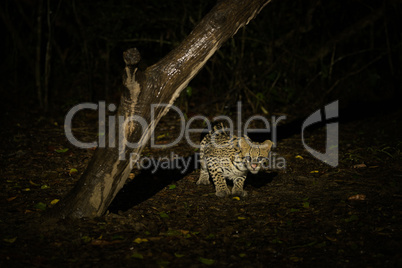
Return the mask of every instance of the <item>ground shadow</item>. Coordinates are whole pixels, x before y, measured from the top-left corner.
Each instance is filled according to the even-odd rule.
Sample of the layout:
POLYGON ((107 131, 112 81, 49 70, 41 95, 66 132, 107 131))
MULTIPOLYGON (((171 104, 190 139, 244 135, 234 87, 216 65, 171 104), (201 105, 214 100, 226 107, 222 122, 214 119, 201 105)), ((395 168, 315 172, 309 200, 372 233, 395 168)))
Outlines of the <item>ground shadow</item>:
POLYGON ((276 176, 277 178, 278 173, 274 171, 272 172, 266 172, 262 171, 257 174, 254 174, 248 173, 245 183, 245 189, 249 185, 253 187, 258 189, 267 185, 268 184, 272 183, 276 176))
MULTIPOLYGON (((188 157, 180 158, 180 161, 185 161, 187 168, 184 167, 177 164, 177 159, 164 164, 164 168, 159 168, 154 163, 146 169, 141 170, 140 174, 136 176, 133 180, 127 183, 119 192, 109 207, 108 210, 113 213, 120 211, 124 212, 150 198, 169 185, 180 180, 200 167, 198 165, 199 154, 197 153, 188 157)), ((256 188, 260 188, 272 182, 273 180, 278 174, 277 172, 264 172, 264 171, 254 175, 249 173, 245 184, 256 188)), ((228 185, 232 186, 231 181, 228 180, 228 185)), ((213 185, 212 180, 211 183, 213 185)))
POLYGON ((110 212, 115 213, 118 211, 125 211, 139 204, 153 196, 164 188, 173 183, 180 180, 198 168, 197 167, 198 152, 194 155, 186 157, 180 157, 173 160, 165 161, 163 163, 155 161, 151 161, 149 166, 145 169, 142 169, 138 175, 124 186, 116 196, 109 207, 110 212))

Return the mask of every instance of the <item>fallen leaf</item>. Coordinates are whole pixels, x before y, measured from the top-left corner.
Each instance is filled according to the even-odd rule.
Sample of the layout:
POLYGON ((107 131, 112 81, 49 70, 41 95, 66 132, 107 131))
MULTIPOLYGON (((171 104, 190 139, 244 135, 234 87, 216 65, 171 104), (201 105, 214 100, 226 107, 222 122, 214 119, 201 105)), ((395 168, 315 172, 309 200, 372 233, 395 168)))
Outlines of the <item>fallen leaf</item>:
POLYGON ((347 219, 345 219, 345 222, 349 222, 356 221, 359 219, 358 215, 352 214, 354 215, 349 216, 351 217, 347 219))
POLYGON ((12 197, 11 197, 6 200, 10 202, 11 201, 12 201, 18 197, 16 196, 12 197))
POLYGON ((190 233, 190 231, 188 230, 180 230, 180 232, 184 235, 186 235, 190 233))
POLYGON ((299 262, 303 261, 303 258, 298 257, 294 256, 290 257, 289 259, 294 262, 299 262))
POLYGON ((69 172, 69 176, 70 175, 74 174, 78 172, 78 170, 74 168, 71 168, 69 172))
POLYGON ((330 236, 325 236, 326 238, 327 239, 333 242, 336 242, 338 240, 336 238, 328 237, 330 236))
POLYGON ((364 201, 366 199, 366 195, 364 194, 357 194, 352 196, 351 196, 347 199, 349 200, 353 200, 364 201))
POLYGON ((111 239, 114 240, 124 240, 124 237, 121 235, 115 234, 117 235, 113 235, 111 239))
POLYGON ((356 169, 361 168, 368 168, 366 167, 368 166, 363 163, 359 164, 357 164, 352 167, 356 169))
POLYGON ((55 152, 60 153, 64 153, 68 151, 70 149, 66 148, 61 148, 63 149, 55 149, 55 152))
POLYGON ((135 252, 130 256, 133 258, 140 259, 144 259, 144 258, 142 254, 137 252, 135 252))
POLYGON ((169 133, 166 133, 164 134, 159 135, 155 138, 158 140, 169 136, 169 133))
POLYGON ((39 186, 39 184, 35 183, 31 180, 30 179, 29 183, 34 186, 39 186))
POLYGON ((163 212, 162 212, 159 214, 161 218, 169 218, 169 215, 167 213, 163 212))
POLYGON ((149 237, 148 240, 151 241, 158 241, 162 239, 162 237, 149 237))
POLYGON ((295 158, 298 159, 303 159, 303 157, 299 155, 296 155, 295 158))
POLYGON ((236 196, 231 199, 238 200, 239 202, 240 199, 241 198, 236 196))
POLYGON ((91 241, 91 244, 97 246, 104 245, 105 240, 104 242, 104 240, 95 239, 91 241))
POLYGON ((187 231, 183 230, 174 230, 170 229, 165 233, 164 234, 164 235, 169 236, 181 236, 186 234, 183 234, 187 231))
POLYGON ((53 205, 57 204, 59 201, 59 199, 55 199, 51 201, 50 204, 53 205))
POLYGON ((310 171, 310 173, 319 173, 319 171, 317 170, 312 170, 314 171, 310 171))
POLYGON ((107 241, 105 240, 93 239, 91 242, 92 245, 99 246, 104 246, 120 243, 123 241, 121 240, 107 241))
POLYGON ((211 233, 205 238, 208 239, 214 239, 216 237, 215 234, 211 233))
POLYGON ((165 260, 158 260, 156 261, 158 265, 158 266, 163 267, 165 267, 169 265, 171 263, 169 261, 165 260))
POLYGON ((3 241, 11 244, 15 242, 17 238, 18 237, 15 237, 11 238, 7 238, 3 239, 3 241))
POLYGON ((180 258, 184 257, 185 255, 184 254, 174 253, 175 257, 180 258))
POLYGON ((40 210, 44 211, 45 210, 46 210, 47 205, 44 203, 40 202, 36 204, 35 204, 34 208, 40 210))
POLYGON ((136 238, 133 242, 137 243, 138 244, 145 242, 148 242, 150 240, 143 238, 145 239, 141 238, 136 238))
POLYGON ((243 217, 239 216, 238 219, 241 220, 245 220, 246 218, 247 217, 243 217))
POLYGON ((51 187, 45 184, 41 186, 41 189, 48 189, 51 187))
POLYGON ((81 238, 82 242, 86 244, 87 243, 91 242, 92 240, 92 238, 88 236, 82 236, 81 238))
POLYGON ((211 259, 203 258, 204 257, 199 257, 198 260, 202 263, 207 265, 211 265, 214 264, 215 260, 211 259))

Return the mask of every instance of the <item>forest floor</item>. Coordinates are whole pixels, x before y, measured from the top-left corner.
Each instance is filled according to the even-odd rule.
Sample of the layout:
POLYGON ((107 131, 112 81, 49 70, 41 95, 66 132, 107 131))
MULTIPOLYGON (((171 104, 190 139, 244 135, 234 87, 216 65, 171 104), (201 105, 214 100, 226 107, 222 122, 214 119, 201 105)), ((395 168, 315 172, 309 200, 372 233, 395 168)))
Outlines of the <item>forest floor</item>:
MULTIPOLYGON (((391 110, 375 115, 351 116, 341 112, 339 130, 339 165, 334 168, 314 158, 303 146, 299 126, 278 132, 277 146, 274 150, 277 161, 286 160, 286 167, 261 172, 257 175, 249 175, 246 181, 247 197, 219 198, 215 196, 213 184, 196 186, 199 172, 194 166, 184 170, 177 160, 194 162, 197 151, 184 141, 171 148, 145 149, 142 156, 158 160, 165 165, 153 173, 153 165, 147 170, 134 170, 134 177, 117 196, 105 216, 96 219, 60 220, 52 226, 40 226, 41 216, 70 190, 84 170, 95 150, 74 148, 66 139, 63 128, 63 117, 42 117, 38 114, 28 113, 8 118, 1 128, 0 261, 0 267, 209 267, 324 267, 402 267, 402 110, 391 110)), ((79 115, 75 120, 74 130, 79 139, 96 140, 96 115, 79 115)), ((174 139, 180 121, 174 116, 168 115, 160 122, 155 136, 158 144, 165 144, 174 139)), ((310 130, 305 138, 309 146, 322 151, 325 145, 325 127, 310 130)))

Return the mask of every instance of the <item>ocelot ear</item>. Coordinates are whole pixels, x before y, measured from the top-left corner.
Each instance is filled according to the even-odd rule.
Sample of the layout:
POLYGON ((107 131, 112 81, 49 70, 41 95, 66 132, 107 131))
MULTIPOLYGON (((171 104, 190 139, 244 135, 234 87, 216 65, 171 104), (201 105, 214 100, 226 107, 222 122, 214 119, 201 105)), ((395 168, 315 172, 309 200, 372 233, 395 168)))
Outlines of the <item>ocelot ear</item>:
POLYGON ((243 154, 243 155, 249 151, 250 145, 248 141, 243 137, 241 137, 239 141, 239 145, 240 149, 243 154))
POLYGON ((266 150, 270 151, 274 143, 272 141, 268 140, 267 140, 262 143, 262 147, 266 150))

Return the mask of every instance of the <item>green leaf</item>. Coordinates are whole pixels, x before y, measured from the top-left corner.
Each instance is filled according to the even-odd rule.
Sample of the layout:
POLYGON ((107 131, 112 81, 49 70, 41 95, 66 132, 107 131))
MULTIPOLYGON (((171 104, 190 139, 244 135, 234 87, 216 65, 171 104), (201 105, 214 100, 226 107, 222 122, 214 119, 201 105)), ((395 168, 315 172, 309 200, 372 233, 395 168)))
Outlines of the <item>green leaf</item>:
POLYGON ((66 148, 61 148, 63 149, 55 149, 55 152, 60 153, 64 153, 68 151, 70 149, 66 148))
POLYGON ((3 241, 11 244, 15 242, 17 238, 18 237, 14 237, 12 238, 4 238, 3 241))
POLYGON ((82 242, 86 244, 91 242, 92 240, 92 238, 88 236, 82 236, 81 238, 82 242))
POLYGON ((188 86, 186 89, 187 96, 190 97, 192 96, 192 87, 188 86))
POLYGON ((41 189, 48 189, 51 187, 45 184, 41 186, 41 189))
POLYGON ((303 208, 309 208, 310 206, 309 207, 309 202, 303 202, 303 208))
POLYGON ((354 215, 356 214, 350 216, 350 218, 346 219, 345 218, 345 222, 349 222, 356 221, 359 219, 358 215, 354 215))
POLYGON ((137 252, 134 252, 131 256, 131 258, 141 259, 145 259, 144 258, 142 254, 137 252))
POLYGON ((171 190, 176 188, 176 185, 172 184, 173 185, 169 185, 169 189, 171 190))
POLYGON ((138 244, 145 242, 148 242, 149 240, 145 238, 136 238, 133 242, 137 243, 138 244))
POLYGON ((113 235, 111 239, 114 240, 124 240, 124 237, 121 235, 115 234, 117 235, 113 235))
POLYGON ((47 205, 44 203, 40 202, 36 204, 35 204, 34 208, 37 209, 42 210, 42 211, 46 210, 47 205))
POLYGON ((291 207, 290 212, 298 212, 301 210, 299 209, 292 208, 291 207))
POLYGON ((211 259, 203 258, 204 257, 199 257, 198 260, 202 263, 207 265, 211 265, 215 263, 215 260, 211 259))
POLYGON ((50 202, 50 206, 51 204, 52 206, 56 204, 61 200, 57 199, 54 199, 50 202))
POLYGON ((206 239, 214 239, 215 238, 215 234, 211 233, 207 236, 206 235, 206 239))
POLYGON ((180 258, 184 257, 185 255, 184 254, 174 253, 175 257, 180 258))
POLYGON ((163 260, 157 260, 157 262, 158 266, 163 267, 165 267, 169 265, 171 263, 169 261, 163 260))
POLYGON ((165 234, 167 236, 179 236, 183 234, 178 230, 173 230, 169 229, 165 234))
POLYGON ((169 218, 169 216, 166 212, 162 212, 159 214, 161 218, 169 218))

